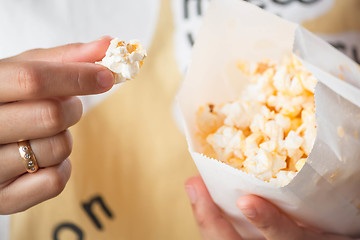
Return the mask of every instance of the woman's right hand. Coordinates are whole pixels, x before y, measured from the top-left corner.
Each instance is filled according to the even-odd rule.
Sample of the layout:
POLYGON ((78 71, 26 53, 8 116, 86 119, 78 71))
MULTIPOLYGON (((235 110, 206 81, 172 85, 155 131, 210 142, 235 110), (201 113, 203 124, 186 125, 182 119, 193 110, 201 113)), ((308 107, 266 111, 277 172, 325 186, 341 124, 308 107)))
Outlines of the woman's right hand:
POLYGON ((108 36, 90 43, 82 44, 71 44, 50 49, 37 49, 28 51, 14 57, 0 60, 0 214, 10 214, 25 210, 41 202, 56 196, 63 190, 71 172, 71 165, 68 157, 72 149, 72 137, 67 129, 79 121, 82 114, 82 104, 77 95, 97 94, 110 90, 114 83, 112 72, 102 66, 93 63, 102 59, 111 40, 108 36), (40 168, 36 173, 27 173, 19 152, 18 141, 28 140, 35 155, 40 168))

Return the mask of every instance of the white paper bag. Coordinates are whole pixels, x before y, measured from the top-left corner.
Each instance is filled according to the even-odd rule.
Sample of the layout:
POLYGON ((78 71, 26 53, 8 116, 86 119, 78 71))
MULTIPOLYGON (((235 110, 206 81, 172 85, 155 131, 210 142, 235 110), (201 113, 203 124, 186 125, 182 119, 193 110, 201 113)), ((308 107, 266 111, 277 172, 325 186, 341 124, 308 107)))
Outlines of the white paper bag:
POLYGON ((360 129, 360 69, 354 62, 320 39, 298 25, 284 20, 243 1, 235 0, 213 0, 210 5, 194 47, 191 66, 178 96, 179 105, 184 119, 186 135, 190 152, 200 173, 204 180, 213 199, 229 218, 245 239, 256 239, 262 235, 247 221, 235 204, 237 199, 244 194, 255 194, 265 198, 299 221, 324 231, 352 236, 360 236, 360 141, 357 134, 360 129), (317 136, 313 148, 304 167, 286 187, 276 187, 214 159, 210 159, 200 153, 201 147, 194 137, 198 131, 196 121, 196 112, 199 107, 210 102, 216 104, 236 99, 248 80, 236 68, 237 61, 250 62, 259 61, 266 58, 280 62, 282 55, 295 54, 304 65, 318 80, 315 92, 317 136), (338 133, 340 128, 344 135, 338 133))

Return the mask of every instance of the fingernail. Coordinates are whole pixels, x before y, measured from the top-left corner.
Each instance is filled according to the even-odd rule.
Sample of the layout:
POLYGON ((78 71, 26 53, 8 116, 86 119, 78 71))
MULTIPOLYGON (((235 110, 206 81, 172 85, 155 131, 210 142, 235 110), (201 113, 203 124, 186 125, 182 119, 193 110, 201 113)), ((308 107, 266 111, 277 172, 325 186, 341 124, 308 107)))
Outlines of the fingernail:
POLYGON ((102 88, 108 88, 114 85, 114 77, 111 71, 107 70, 103 70, 97 73, 97 79, 98 85, 102 88))
POLYGON ((193 186, 191 185, 185 185, 185 189, 187 194, 189 198, 191 203, 194 204, 196 201, 197 195, 196 197, 196 192, 193 186))
POLYGON ((241 206, 239 207, 241 211, 243 214, 244 215, 248 218, 255 218, 257 215, 256 209, 252 208, 244 207, 243 209, 241 206))

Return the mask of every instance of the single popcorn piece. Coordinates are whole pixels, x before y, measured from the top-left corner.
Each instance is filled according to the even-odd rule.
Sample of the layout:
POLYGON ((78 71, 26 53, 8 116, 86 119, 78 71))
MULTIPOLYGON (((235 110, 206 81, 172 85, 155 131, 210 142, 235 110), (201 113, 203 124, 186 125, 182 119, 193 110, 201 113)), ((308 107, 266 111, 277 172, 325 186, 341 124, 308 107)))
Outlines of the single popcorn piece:
POLYGON ((240 129, 246 128, 251 122, 252 119, 254 114, 258 112, 261 107, 261 105, 256 103, 250 102, 245 102, 237 102, 226 104, 221 108, 221 113, 223 113, 226 117, 224 121, 225 124, 230 126, 234 126, 240 129))
POLYGON ((112 39, 108 48, 106 52, 106 56, 101 61, 96 63, 104 66, 110 69, 114 74, 115 79, 115 83, 121 83, 135 78, 139 71, 147 55, 146 51, 142 46, 139 41, 132 40, 127 43, 117 38, 112 39))
POLYGON ((300 171, 304 165, 306 161, 306 158, 303 158, 297 161, 295 166, 297 171, 300 171))
POLYGON ((316 80, 301 64, 294 56, 284 57, 280 64, 265 60, 258 63, 238 63, 238 68, 245 75, 249 77, 249 83, 241 94, 239 98, 234 101, 220 104, 210 104, 200 107, 197 113, 197 123, 200 134, 203 138, 200 143, 207 145, 203 148, 212 150, 204 153, 258 178, 280 187, 288 184, 303 167, 314 143, 316 135, 315 114, 315 104, 314 95, 316 80))
POLYGON ((296 175, 296 172, 292 171, 285 171, 281 170, 276 174, 276 178, 274 178, 270 179, 270 183, 272 183, 272 184, 280 187, 283 186, 287 185, 296 175))
POLYGON ((210 135, 207 137, 207 141, 212 145, 220 160, 225 161, 226 161, 230 158, 236 157, 240 159, 244 158, 242 153, 243 152, 239 150, 240 146, 244 139, 244 136, 242 131, 237 129, 233 127, 225 126, 221 126, 215 133, 210 135))
POLYGON ((288 152, 288 156, 292 157, 296 154, 297 150, 299 150, 302 145, 304 141, 304 139, 295 132, 291 130, 288 134, 284 141, 284 147, 287 151, 288 152))

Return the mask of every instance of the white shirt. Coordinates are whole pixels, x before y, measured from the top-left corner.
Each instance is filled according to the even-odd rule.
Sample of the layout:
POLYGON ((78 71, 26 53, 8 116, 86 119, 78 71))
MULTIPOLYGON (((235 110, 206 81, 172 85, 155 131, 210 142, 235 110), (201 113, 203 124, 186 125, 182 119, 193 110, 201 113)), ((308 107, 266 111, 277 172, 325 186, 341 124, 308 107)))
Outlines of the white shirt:
MULTIPOLYGON (((0 0, 0 58, 12 56, 33 48, 47 48, 74 42, 87 42, 95 40, 102 36, 107 35, 125 40, 138 39, 148 48, 151 43, 152 37, 156 27, 157 20, 160 4, 160 0, 74 0, 16 0, 12 1, 0 0)), ((0 216, 0 239, 3 240, 9 239, 10 216, 0 216)), ((105 98, 109 93, 82 98, 85 112, 105 98)))

